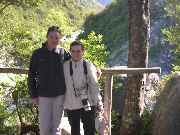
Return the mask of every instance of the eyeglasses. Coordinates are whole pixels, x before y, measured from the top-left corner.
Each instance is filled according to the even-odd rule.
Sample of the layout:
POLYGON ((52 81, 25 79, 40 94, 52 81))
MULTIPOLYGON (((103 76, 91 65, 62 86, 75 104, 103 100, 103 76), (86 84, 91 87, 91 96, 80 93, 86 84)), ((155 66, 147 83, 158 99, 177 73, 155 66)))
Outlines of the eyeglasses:
POLYGON ((81 53, 83 51, 79 50, 71 50, 72 53, 81 53))

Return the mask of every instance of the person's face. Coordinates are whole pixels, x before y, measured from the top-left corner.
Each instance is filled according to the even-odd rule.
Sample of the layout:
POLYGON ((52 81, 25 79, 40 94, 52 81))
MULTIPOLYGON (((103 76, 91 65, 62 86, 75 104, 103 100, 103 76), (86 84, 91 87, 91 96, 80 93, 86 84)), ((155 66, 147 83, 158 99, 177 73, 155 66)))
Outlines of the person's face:
POLYGON ((62 36, 59 32, 57 32, 53 31, 49 33, 47 39, 48 45, 52 47, 56 47, 59 43, 60 40, 62 36))
POLYGON ((77 45, 72 47, 71 48, 70 50, 72 58, 74 61, 79 61, 83 58, 84 52, 84 51, 81 46, 77 45))

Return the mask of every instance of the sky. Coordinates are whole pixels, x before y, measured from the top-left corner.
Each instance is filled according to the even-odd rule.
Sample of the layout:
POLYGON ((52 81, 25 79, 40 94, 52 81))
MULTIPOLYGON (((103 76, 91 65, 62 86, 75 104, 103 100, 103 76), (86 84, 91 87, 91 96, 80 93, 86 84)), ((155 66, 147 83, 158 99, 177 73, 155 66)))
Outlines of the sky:
POLYGON ((106 5, 110 4, 112 0, 99 0, 100 3, 106 6, 106 5))

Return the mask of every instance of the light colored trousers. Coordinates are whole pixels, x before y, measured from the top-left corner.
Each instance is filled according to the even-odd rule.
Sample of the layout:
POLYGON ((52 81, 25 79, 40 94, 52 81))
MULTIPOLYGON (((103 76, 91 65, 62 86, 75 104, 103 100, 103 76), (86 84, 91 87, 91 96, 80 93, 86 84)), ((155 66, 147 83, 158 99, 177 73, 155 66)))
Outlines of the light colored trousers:
POLYGON ((40 135, 60 135, 60 125, 61 119, 63 115, 64 94, 60 96, 54 97, 39 97, 39 110, 40 128, 40 135))

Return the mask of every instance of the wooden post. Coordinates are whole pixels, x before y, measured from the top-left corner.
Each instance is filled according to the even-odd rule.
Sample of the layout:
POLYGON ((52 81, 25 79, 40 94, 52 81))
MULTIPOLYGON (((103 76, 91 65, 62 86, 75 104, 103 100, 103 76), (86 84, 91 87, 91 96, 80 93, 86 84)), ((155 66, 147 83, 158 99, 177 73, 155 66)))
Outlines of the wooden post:
POLYGON ((101 70, 103 74, 104 75, 111 74, 115 75, 118 74, 116 75, 121 74, 137 74, 152 73, 161 73, 161 68, 159 67, 145 68, 125 68, 118 67, 114 68, 109 68, 101 69, 101 70))
MULTIPOLYGON (((127 68, 117 67, 115 68, 107 68, 101 69, 103 77, 104 76, 105 76, 109 74, 114 74, 112 75, 121 74, 137 74, 152 73, 161 73, 161 69, 160 67, 144 68, 127 68)), ((21 74, 26 74, 28 73, 28 69, 16 68, 0 67, 0 73, 6 73, 21 74)))
POLYGON ((104 100, 104 104, 105 116, 107 119, 108 123, 108 127, 109 131, 108 130, 108 135, 111 135, 111 117, 112 103, 112 94, 113 80, 113 76, 112 74, 108 74, 106 77, 105 85, 104 100))
POLYGON ((4 68, 0 68, 0 73, 7 73, 20 74, 28 74, 28 69, 16 68, 8 68, 2 67, 4 68))

